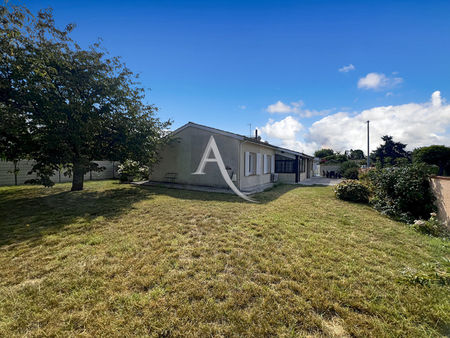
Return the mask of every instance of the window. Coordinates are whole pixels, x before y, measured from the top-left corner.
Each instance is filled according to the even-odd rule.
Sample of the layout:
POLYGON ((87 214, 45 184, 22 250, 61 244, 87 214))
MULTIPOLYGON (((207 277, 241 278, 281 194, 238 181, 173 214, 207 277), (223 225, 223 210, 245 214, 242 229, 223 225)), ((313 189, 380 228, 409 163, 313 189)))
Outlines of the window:
POLYGON ((276 160, 275 163, 275 172, 278 173, 295 173, 295 160, 276 160))
POLYGON ((301 173, 306 172, 306 159, 301 157, 300 156, 299 162, 300 160, 300 171, 301 173))
POLYGON ((251 175, 255 175, 256 173, 256 154, 254 153, 250 153, 249 162, 249 174, 251 175))
POLYGON ((245 152, 245 176, 254 175, 256 175, 257 167, 257 158, 256 153, 249 152, 245 152))

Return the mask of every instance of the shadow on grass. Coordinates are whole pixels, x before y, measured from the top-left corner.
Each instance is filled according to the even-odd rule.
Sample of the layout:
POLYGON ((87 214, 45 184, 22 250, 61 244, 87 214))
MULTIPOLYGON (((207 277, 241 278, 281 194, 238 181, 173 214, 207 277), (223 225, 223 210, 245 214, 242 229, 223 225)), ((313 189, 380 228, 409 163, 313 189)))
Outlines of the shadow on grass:
POLYGON ((151 198, 156 193, 131 186, 115 189, 114 185, 104 190, 86 190, 79 192, 61 191, 61 187, 46 189, 42 188, 32 189, 18 189, 15 195, 9 191, 0 194, 0 247, 26 240, 34 240, 45 234, 55 232, 78 220, 88 221, 100 216, 107 218, 113 218, 129 210, 133 204, 141 200, 151 198))
MULTIPOLYGON (((193 190, 174 188, 156 185, 140 185, 139 189, 151 191, 156 194, 170 196, 170 197, 188 200, 213 201, 220 201, 245 204, 252 203, 244 200, 233 193, 213 192, 208 192, 193 190)), ((280 184, 262 192, 250 195, 250 197, 259 203, 267 203, 277 199, 284 194, 292 190, 301 187, 294 185, 280 184)))
MULTIPOLYGON (((86 190, 79 192, 66 191, 61 185, 51 189, 23 187, 0 192, 0 247, 25 241, 34 241, 45 235, 57 232, 70 224, 76 223, 85 224, 94 219, 101 216, 107 219, 112 219, 132 209, 134 204, 142 200, 153 198, 158 195, 163 195, 178 199, 202 201, 217 201, 221 202, 245 204, 249 203, 232 194, 183 190, 152 186, 119 185, 117 182, 103 189, 86 186, 86 190)), ((274 200, 293 189, 299 188, 298 186, 286 185, 280 185, 261 193, 252 196, 259 202, 264 204, 274 200)), ((75 226, 70 232, 81 232, 87 229, 82 226, 75 226)))

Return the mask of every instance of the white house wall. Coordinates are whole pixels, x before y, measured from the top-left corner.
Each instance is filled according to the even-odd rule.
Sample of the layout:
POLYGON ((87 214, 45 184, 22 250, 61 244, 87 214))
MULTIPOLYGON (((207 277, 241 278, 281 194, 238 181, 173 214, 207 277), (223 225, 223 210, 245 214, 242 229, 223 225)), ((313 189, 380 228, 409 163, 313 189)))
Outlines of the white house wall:
POLYGON ((257 187, 271 186, 270 178, 271 174, 270 173, 264 174, 263 171, 263 162, 264 154, 272 156, 272 157, 276 155, 274 149, 265 146, 245 141, 241 143, 240 157, 240 161, 242 164, 240 168, 240 189, 244 191, 249 191, 259 188, 257 187), (245 152, 251 152, 257 154, 261 154, 259 157, 261 161, 261 174, 245 176, 245 152))
POLYGON ((236 183, 239 178, 239 146, 240 140, 228 136, 192 126, 185 128, 175 135, 173 142, 165 147, 161 153, 161 160, 154 168, 150 176, 150 181, 163 182, 168 182, 189 185, 194 185, 229 188, 222 176, 216 162, 206 163, 204 175, 191 175, 196 171, 211 135, 213 136, 217 145, 225 166, 229 169, 230 176, 236 175, 236 183))

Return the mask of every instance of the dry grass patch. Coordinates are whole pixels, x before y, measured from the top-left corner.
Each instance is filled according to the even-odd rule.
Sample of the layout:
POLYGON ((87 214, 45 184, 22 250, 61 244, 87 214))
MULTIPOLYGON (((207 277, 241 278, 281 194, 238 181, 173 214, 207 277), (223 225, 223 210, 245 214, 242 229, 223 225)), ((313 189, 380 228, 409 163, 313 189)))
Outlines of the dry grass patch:
POLYGON ((35 187, 16 187, 0 188, 0 336, 23 335, 33 336, 56 335, 169 335, 331 336, 436 336, 448 334, 450 318, 449 291, 449 242, 416 233, 403 224, 391 221, 366 206, 335 200, 331 188, 281 186, 256 196, 260 204, 246 203, 232 195, 137 187, 103 181, 87 183, 85 192, 71 192, 65 183, 50 189, 35 187), (433 276, 437 274, 442 278, 430 278, 427 283, 418 283, 416 276, 433 276))

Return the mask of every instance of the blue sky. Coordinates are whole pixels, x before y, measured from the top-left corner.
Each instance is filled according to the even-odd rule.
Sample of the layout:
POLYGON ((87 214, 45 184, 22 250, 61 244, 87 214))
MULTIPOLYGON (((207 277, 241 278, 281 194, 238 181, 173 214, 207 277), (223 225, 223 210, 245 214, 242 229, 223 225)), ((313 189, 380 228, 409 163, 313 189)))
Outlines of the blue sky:
MULTIPOLYGON (((189 121, 200 123, 243 134, 249 134, 249 123, 260 128, 264 137, 272 142, 308 151, 325 146, 332 146, 338 150, 361 147, 366 133, 362 121, 365 110, 373 121, 375 145, 378 134, 390 134, 405 142, 413 144, 449 142, 450 113, 444 97, 450 97, 450 1, 240 1, 59 1, 44 0, 21 2, 34 11, 47 7, 53 7, 57 24, 62 25, 72 22, 78 24, 73 36, 84 47, 101 38, 111 55, 118 55, 134 71, 140 73, 143 87, 148 88, 148 100, 161 108, 159 114, 162 119, 173 119, 175 128, 189 121), (413 131, 403 126, 409 121, 408 114, 417 115, 408 108, 412 103, 424 108, 423 115, 434 114, 428 124, 445 123, 439 129, 430 125, 417 143, 413 131), (441 109, 431 109, 431 94, 440 90, 441 109), (384 116, 373 109, 387 106, 395 107, 384 116), (346 134, 347 125, 353 138, 342 139, 339 134, 346 134), (338 128, 326 137, 322 134, 334 126, 338 128), (398 121, 388 122, 400 114, 405 115, 398 121), (290 136, 280 135, 284 127, 290 136), (338 70, 348 65, 347 73, 338 70)), ((416 129, 423 130, 418 120, 416 129)))

